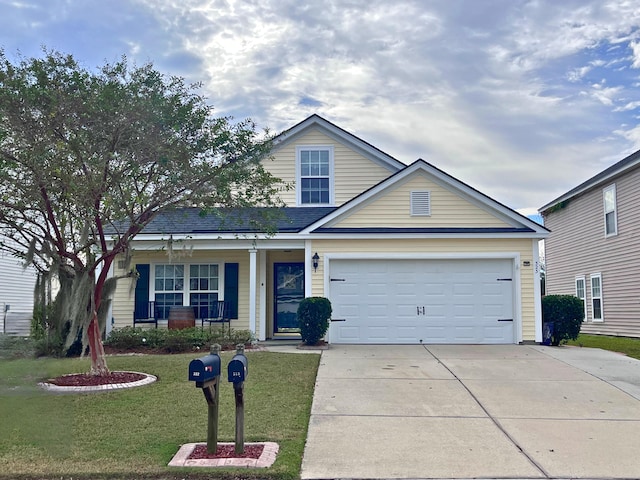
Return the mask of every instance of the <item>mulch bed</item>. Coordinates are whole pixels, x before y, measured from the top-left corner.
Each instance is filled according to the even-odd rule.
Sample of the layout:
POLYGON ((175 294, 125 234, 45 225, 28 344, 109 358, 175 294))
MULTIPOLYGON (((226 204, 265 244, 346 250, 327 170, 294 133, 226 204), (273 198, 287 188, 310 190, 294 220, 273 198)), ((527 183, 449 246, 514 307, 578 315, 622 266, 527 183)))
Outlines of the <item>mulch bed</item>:
POLYGON ((206 445, 197 445, 189 456, 188 459, 206 459, 229 458, 245 458, 258 459, 262 454, 264 449, 264 445, 244 445, 244 453, 240 454, 235 454, 235 445, 231 444, 229 445, 218 445, 217 449, 215 454, 208 454, 206 445))
MULTIPOLYGON (((131 383, 144 379, 145 375, 132 372, 111 372, 107 376, 99 376, 82 373, 65 375, 47 380, 47 383, 59 386, 93 386, 114 384, 131 383)), ((162 348, 158 348, 154 349, 146 347, 134 349, 120 349, 105 345, 104 347, 106 355, 118 355, 127 354, 132 355, 155 354, 188 353, 183 351, 172 352, 162 348)), ((254 349, 253 345, 247 344, 244 349, 249 350, 254 349)), ((193 353, 207 354, 209 351, 194 351, 193 353)), ((228 350, 233 350, 229 346, 228 350)), ((259 458, 250 456, 249 458, 259 458)), ((224 459, 229 457, 220 457, 224 459)))
POLYGON ((132 372, 120 372, 116 371, 104 376, 92 375, 85 373, 71 374, 62 376, 47 380, 47 382, 58 386, 92 386, 127 383, 135 382, 147 378, 143 374, 132 372))

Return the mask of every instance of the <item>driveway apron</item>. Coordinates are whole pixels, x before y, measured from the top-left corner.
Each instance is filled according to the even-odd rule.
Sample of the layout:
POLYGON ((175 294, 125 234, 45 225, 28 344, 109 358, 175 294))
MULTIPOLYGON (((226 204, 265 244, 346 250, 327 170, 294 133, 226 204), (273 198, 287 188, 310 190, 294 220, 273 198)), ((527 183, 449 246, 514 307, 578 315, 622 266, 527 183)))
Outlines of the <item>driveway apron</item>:
POLYGON ((640 478, 640 396, 634 397, 635 389, 640 387, 640 361, 593 349, 594 357, 589 357, 589 349, 556 348, 514 345, 495 346, 457 345, 400 346, 382 345, 333 345, 323 352, 317 378, 307 441, 302 466, 301 479, 369 478, 527 478, 640 478))

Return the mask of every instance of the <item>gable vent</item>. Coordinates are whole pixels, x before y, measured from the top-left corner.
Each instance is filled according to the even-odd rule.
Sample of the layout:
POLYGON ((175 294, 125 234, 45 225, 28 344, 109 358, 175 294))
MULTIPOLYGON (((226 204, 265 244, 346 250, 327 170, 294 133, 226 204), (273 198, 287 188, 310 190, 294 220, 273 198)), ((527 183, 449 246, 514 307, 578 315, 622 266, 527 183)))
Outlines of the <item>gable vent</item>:
POLYGON ((430 216, 431 213, 430 208, 430 191, 410 191, 411 199, 411 216, 430 216))

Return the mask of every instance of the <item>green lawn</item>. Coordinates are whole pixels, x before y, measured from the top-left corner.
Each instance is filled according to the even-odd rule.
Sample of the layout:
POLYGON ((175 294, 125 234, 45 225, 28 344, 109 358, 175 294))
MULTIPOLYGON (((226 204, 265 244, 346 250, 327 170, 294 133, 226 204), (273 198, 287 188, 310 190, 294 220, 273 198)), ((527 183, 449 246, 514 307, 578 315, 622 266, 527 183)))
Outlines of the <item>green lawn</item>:
MULTIPOLYGON (((249 375, 245 385, 245 441, 275 441, 281 446, 275 465, 268 469, 176 469, 165 466, 182 443, 207 441, 207 410, 204 396, 187 377, 188 362, 199 355, 173 355, 115 356, 108 359, 109 369, 139 371, 157 375, 159 381, 147 386, 104 393, 78 394, 54 394, 43 391, 36 386, 37 381, 62 374, 88 371, 89 361, 79 359, 30 359, 0 360, 0 478, 152 478, 156 479, 191 478, 298 478, 305 440, 319 355, 307 355, 248 352, 249 375)), ((222 355, 223 377, 220 399, 219 441, 233 441, 235 428, 233 388, 226 380, 226 366, 233 353, 225 351, 222 355)))
POLYGON ((580 334, 577 340, 569 342, 566 344, 587 347, 596 348, 623 353, 633 358, 640 359, 640 338, 619 337, 595 335, 580 334))

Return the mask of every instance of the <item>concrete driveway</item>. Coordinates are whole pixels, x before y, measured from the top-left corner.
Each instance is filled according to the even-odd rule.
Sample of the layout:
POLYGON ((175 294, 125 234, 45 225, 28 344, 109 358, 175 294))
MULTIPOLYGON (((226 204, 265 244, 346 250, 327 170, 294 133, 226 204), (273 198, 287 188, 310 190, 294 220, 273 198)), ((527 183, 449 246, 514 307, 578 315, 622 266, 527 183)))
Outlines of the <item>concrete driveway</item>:
POLYGON ((323 352, 315 390, 307 442, 302 465, 302 479, 370 478, 503 478, 525 479, 548 478, 640 478, 640 362, 615 353, 570 347, 443 345, 415 346, 379 346, 333 345, 323 352))

